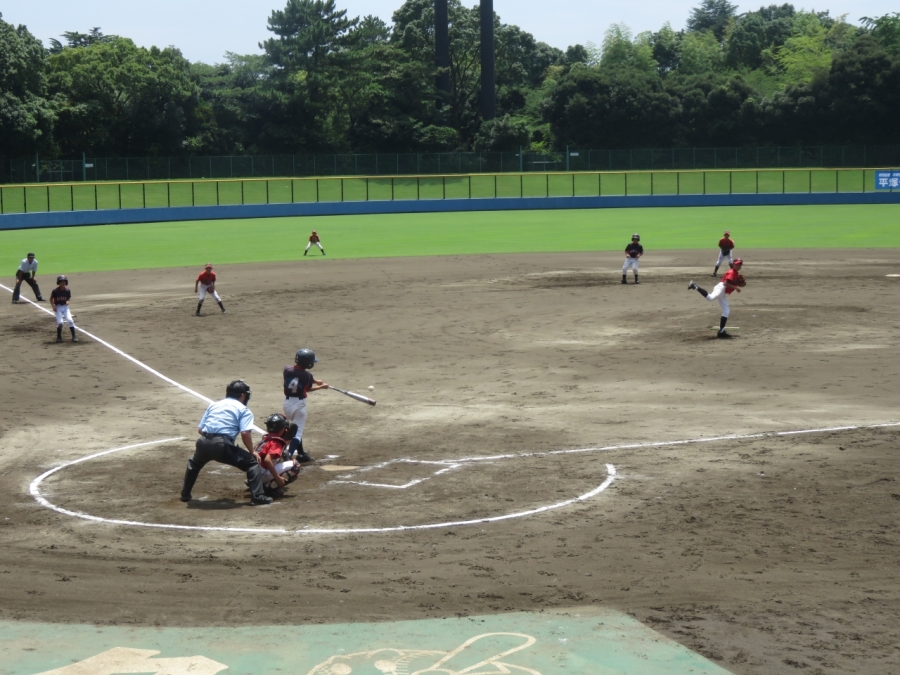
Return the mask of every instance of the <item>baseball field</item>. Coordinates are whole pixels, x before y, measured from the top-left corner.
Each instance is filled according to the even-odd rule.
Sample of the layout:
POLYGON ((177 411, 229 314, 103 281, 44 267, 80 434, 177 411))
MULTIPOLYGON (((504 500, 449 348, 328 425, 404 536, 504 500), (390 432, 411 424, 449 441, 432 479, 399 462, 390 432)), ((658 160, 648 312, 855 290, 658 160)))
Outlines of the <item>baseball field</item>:
POLYGON ((47 303, 0 303, 3 381, 0 574, 0 674, 102 672, 64 668, 103 651, 113 630, 115 648, 146 649, 164 629, 197 636, 189 648, 239 673, 290 672, 329 675, 410 675, 414 672, 563 674, 628 673, 793 673, 886 675, 900 671, 900 544, 898 298, 900 285, 900 207, 891 205, 516 212, 218 221, 0 232, 7 272, 0 285, 12 289, 14 263, 35 250, 45 298, 57 273, 67 273, 81 342, 59 344, 47 303), (180 484, 207 398, 221 399, 226 383, 240 376, 250 384, 257 423, 282 408, 281 370, 300 346, 315 349, 317 378, 378 399, 373 408, 329 390, 311 393, 304 446, 318 461, 272 506, 250 507, 242 472, 215 463, 203 469, 189 505, 179 501, 180 484), (530 635, 529 649, 460 666, 416 670, 395 656, 352 667, 340 655, 372 654, 377 641, 346 626, 390 626, 391 639, 422 654, 451 654, 458 637, 530 635), (748 286, 731 297, 730 340, 716 340, 719 307, 686 288, 691 280, 711 290, 717 242, 727 228, 736 242, 748 286), (194 280, 206 261, 214 263, 227 315, 209 301, 197 318, 194 280), (641 284, 620 285, 623 249, 635 231, 642 235, 641 284), (625 666, 627 640, 600 643, 619 619, 652 635, 625 666), (344 639, 340 651, 295 650, 266 662, 263 651, 309 639, 344 639), (405 622, 431 619, 447 627, 413 640, 405 622), (236 650, 226 631, 273 627, 236 650), (317 228, 328 256, 302 255, 310 230, 317 228), (669 661, 648 656, 653 642, 676 649, 669 661), (585 637, 561 633, 575 620, 591 622, 585 637))

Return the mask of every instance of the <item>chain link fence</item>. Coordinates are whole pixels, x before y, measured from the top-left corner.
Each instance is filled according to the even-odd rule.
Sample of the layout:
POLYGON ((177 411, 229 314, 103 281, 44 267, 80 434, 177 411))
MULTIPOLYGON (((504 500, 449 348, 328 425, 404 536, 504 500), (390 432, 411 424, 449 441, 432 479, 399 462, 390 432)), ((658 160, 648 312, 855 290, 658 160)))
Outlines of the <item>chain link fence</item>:
POLYGON ((749 170, 631 172, 509 173, 427 176, 241 179, 211 180, 107 182, 0 186, 0 213, 19 213, 199 206, 337 202, 545 197, 823 193, 855 193, 876 191, 876 169, 766 169, 749 170))
POLYGON ((0 183, 58 183, 112 181, 137 181, 330 176, 385 176, 519 173, 569 171, 645 171, 678 170, 826 168, 900 166, 900 145, 870 146, 814 146, 792 147, 645 149, 625 150, 582 150, 570 148, 560 153, 442 153, 222 156, 190 157, 84 158, 73 160, 47 160, 36 157, 24 160, 0 160, 0 183))

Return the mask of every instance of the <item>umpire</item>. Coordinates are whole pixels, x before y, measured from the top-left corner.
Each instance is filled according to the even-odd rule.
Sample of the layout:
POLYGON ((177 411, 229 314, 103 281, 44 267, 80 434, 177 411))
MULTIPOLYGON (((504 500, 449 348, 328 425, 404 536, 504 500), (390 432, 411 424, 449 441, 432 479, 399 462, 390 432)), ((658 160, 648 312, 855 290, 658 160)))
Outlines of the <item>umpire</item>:
POLYGON ((259 455, 254 451, 251 433, 254 418, 252 413, 246 405, 249 401, 252 393, 250 386, 241 380, 235 380, 226 386, 226 398, 209 405, 199 423, 198 428, 201 438, 197 440, 193 457, 188 462, 181 493, 181 502, 189 502, 192 498, 191 493, 200 471, 210 461, 215 461, 235 467, 247 473, 247 481, 251 494, 251 505, 270 505, 274 499, 264 494, 263 471, 259 463, 259 455), (234 442, 239 433, 246 450, 239 448, 234 442))
POLYGON ((16 281, 13 293, 12 302, 15 304, 19 302, 21 286, 23 280, 31 287, 35 294, 36 298, 39 302, 44 300, 42 296, 38 285, 35 279, 38 263, 33 252, 29 252, 26 258, 22 260, 16 272, 16 281))

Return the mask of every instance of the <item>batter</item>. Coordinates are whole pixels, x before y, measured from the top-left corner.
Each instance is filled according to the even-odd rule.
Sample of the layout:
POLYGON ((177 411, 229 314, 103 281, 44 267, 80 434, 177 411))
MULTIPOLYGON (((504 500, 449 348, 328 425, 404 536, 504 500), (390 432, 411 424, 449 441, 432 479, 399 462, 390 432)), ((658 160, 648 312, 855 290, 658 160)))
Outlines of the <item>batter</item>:
POLYGON ((688 290, 696 290, 708 301, 718 300, 722 313, 719 330, 717 334, 717 338, 731 338, 732 336, 726 332, 725 328, 730 312, 730 308, 727 298, 734 291, 741 292, 741 287, 745 286, 746 282, 740 272, 742 265, 742 259, 738 258, 733 261, 733 266, 715 287, 711 293, 698 286, 694 281, 689 282, 688 290))
POLYGON ((314 378, 307 370, 312 369, 317 360, 312 349, 304 348, 297 351, 295 355, 295 364, 286 366, 283 370, 283 386, 285 398, 283 405, 284 416, 296 425, 295 435, 291 440, 286 455, 290 457, 295 457, 299 463, 311 462, 313 458, 304 451, 302 440, 303 433, 307 417, 307 408, 306 399, 309 392, 329 388, 328 384, 314 378))

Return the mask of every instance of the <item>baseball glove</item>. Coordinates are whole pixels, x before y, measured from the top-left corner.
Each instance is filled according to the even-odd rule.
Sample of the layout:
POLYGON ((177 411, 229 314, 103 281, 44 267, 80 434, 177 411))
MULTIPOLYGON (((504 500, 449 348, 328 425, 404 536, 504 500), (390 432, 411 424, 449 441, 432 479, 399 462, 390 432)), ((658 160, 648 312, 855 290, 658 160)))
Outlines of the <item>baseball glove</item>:
POLYGON ((743 275, 739 273, 738 277, 737 282, 736 282, 739 287, 745 287, 746 285, 746 281, 743 275))

